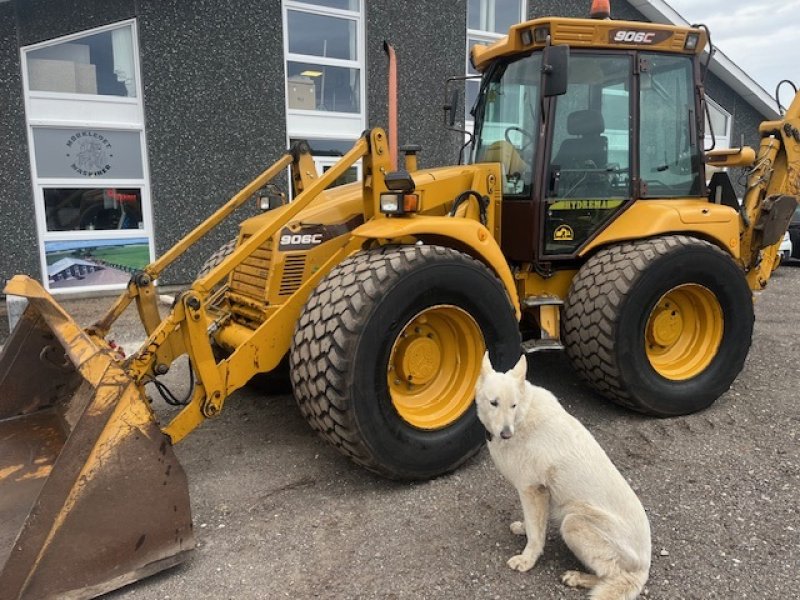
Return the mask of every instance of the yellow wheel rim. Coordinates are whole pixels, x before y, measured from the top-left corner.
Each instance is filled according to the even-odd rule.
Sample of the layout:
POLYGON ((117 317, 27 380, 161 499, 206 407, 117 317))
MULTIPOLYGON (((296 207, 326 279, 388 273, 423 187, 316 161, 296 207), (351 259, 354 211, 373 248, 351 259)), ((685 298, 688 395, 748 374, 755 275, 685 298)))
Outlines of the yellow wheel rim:
POLYGON ((652 367, 664 378, 676 381, 688 380, 702 373, 710 364, 718 352, 723 337, 724 319, 721 307, 713 292, 699 284, 686 284, 672 289, 661 297, 649 317, 646 328, 646 353, 652 367))
POLYGON ((387 379, 392 402, 399 415, 409 424, 419 429, 434 430, 449 426, 465 413, 473 401, 475 385, 479 374, 485 346, 480 328, 472 317, 465 311, 452 305, 442 305, 428 308, 419 313, 406 324, 393 344, 387 369, 387 379))

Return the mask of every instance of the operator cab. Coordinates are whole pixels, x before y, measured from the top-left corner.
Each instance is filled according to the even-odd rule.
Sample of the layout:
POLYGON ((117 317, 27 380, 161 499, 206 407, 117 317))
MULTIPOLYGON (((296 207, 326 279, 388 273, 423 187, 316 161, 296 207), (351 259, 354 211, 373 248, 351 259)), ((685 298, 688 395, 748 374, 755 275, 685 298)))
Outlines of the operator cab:
POLYGON ((490 47, 473 50, 473 61, 484 74, 475 108, 475 135, 471 150, 472 162, 501 162, 503 175, 502 247, 507 257, 520 262, 553 263, 574 261, 581 249, 621 212, 638 199, 695 198, 706 196, 703 174, 703 121, 696 48, 705 32, 639 23, 567 19, 530 21, 513 27, 507 38, 490 47), (541 88, 555 72, 546 54, 558 44, 569 47, 569 64, 559 76, 566 77, 565 93, 552 96, 541 88))

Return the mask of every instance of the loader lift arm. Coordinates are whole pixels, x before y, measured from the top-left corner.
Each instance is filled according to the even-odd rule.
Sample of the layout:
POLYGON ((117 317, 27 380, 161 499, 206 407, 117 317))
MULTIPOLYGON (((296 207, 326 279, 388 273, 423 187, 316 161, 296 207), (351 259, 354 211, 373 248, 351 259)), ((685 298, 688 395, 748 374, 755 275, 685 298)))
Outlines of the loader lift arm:
MULTIPOLYGON (((288 347, 292 331, 285 323, 294 323, 309 293, 330 268, 356 249, 354 242, 341 248, 316 275, 308 278, 297 292, 282 305, 253 333, 252 337, 228 357, 218 362, 214 355, 209 334, 215 327, 215 317, 208 309, 212 291, 241 263, 290 221, 359 159, 365 160, 365 173, 370 173, 373 156, 388 158, 385 134, 379 129, 366 134, 331 168, 318 178, 307 144, 302 143, 283 156, 156 261, 135 276, 107 314, 88 330, 94 338, 104 338, 113 323, 134 299, 149 338, 126 362, 125 369, 129 377, 139 384, 164 373, 178 356, 186 353, 198 379, 188 403, 163 430, 175 444, 208 418, 219 414, 227 397, 259 372, 269 371, 277 365, 284 353, 278 349, 288 347), (172 312, 162 320, 158 317, 157 298, 153 282, 161 273, 200 239, 288 166, 292 166, 292 175, 299 193, 280 218, 268 224, 237 247, 234 252, 180 295, 172 312)), ((372 197, 365 196, 365 204, 372 204, 372 197)), ((388 163, 378 166, 388 171, 388 163)))

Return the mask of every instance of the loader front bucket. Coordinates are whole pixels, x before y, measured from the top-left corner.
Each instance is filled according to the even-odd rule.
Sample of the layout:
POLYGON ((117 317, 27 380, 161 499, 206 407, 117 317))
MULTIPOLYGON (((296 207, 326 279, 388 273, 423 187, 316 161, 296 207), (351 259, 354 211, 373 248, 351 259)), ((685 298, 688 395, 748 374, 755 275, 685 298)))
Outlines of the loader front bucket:
POLYGON ((28 297, 29 305, 0 354, 0 600, 52 598, 91 598, 181 562, 194 545, 186 475, 175 457, 170 441, 160 430, 141 387, 129 378, 111 351, 94 342, 36 281, 19 275, 10 281, 5 292, 28 297))

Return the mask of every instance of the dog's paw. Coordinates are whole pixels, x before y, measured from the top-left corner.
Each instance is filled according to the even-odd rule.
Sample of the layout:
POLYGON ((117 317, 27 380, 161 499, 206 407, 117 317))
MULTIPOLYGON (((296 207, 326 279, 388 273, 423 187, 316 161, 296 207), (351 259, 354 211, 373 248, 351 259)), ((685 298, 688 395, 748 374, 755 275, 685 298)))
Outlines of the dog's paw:
POLYGON ((507 562, 507 564, 510 568, 521 572, 525 572, 533 568, 536 562, 536 558, 527 556, 523 554, 512 556, 507 562))
POLYGON ((562 574, 561 579, 562 583, 573 588, 583 588, 590 589, 596 585, 599 579, 594 575, 572 570, 568 570, 562 574))
POLYGON ((510 529, 513 534, 518 535, 526 535, 525 527, 523 522, 519 521, 515 521, 510 524, 510 529))
POLYGON ((582 573, 577 571, 572 570, 568 570, 562 574, 561 579, 562 583, 570 587, 579 587, 582 580, 582 573))

